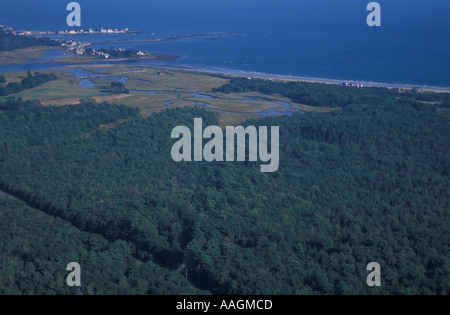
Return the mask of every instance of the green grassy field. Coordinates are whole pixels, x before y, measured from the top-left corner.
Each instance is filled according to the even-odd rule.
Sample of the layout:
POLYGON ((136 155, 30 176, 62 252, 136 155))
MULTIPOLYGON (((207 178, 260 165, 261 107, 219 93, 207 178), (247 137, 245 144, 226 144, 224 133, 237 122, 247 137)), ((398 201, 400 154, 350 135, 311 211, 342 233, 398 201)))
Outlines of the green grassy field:
MULTIPOLYGON (((224 123, 237 123, 249 118, 254 118, 256 113, 271 109, 275 109, 281 112, 285 111, 280 101, 291 103, 291 107, 307 112, 313 111, 320 112, 326 112, 338 109, 325 107, 321 108, 294 103, 288 99, 279 95, 270 96, 255 92, 240 94, 234 93, 228 94, 212 93, 211 90, 226 83, 227 79, 221 76, 214 75, 195 71, 154 67, 129 66, 89 65, 81 68, 101 76, 115 76, 122 77, 127 76, 128 80, 125 84, 127 89, 140 91, 155 92, 151 94, 145 93, 135 93, 131 96, 120 98, 119 102, 127 105, 139 107, 144 116, 153 113, 164 107, 168 101, 173 101, 171 107, 182 106, 202 106, 206 103, 210 104, 209 109, 219 113, 224 123), (196 98, 191 94, 196 92, 214 97, 214 99, 196 98), (242 100, 247 97, 261 97, 265 100, 242 100), (240 112, 234 113, 221 112, 221 110, 240 112)), ((92 79, 96 83, 103 84, 107 81, 92 79)), ((110 101, 115 102, 114 97, 106 97, 110 101)))
MULTIPOLYGON (((46 71, 45 70, 41 73, 54 73, 61 79, 49 82, 32 89, 28 89, 18 93, 0 97, 0 102, 4 102, 6 98, 11 96, 20 97, 25 100, 30 99, 39 99, 43 105, 55 105, 74 104, 78 103, 80 98, 87 97, 92 97, 101 96, 109 94, 96 89, 89 89, 78 86, 79 80, 69 73, 61 71, 50 70, 46 71)), ((12 82, 19 82, 27 76, 26 71, 19 72, 6 74, 5 76, 7 83, 12 82)))
POLYGON ((9 51, 0 52, 0 65, 5 65, 22 64, 27 62, 31 60, 37 59, 44 54, 46 50, 53 49, 56 47, 42 46, 38 46, 36 47, 32 47, 28 48, 9 51))

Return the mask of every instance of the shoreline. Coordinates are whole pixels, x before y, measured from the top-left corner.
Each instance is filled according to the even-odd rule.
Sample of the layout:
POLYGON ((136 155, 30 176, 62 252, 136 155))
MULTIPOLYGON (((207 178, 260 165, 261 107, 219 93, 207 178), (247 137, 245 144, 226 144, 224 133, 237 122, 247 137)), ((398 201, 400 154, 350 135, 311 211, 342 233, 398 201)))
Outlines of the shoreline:
POLYGON ((54 63, 66 66, 75 66, 105 64, 112 64, 116 62, 139 61, 161 61, 176 60, 180 58, 179 56, 156 53, 150 53, 150 55, 136 58, 120 58, 98 59, 94 57, 88 56, 84 56, 70 55, 67 57, 54 59, 45 61, 47 63, 54 63))
MULTIPOLYGON (((262 72, 215 67, 198 67, 186 65, 175 65, 161 64, 157 65, 145 64, 140 64, 139 66, 157 67, 190 71, 195 71, 207 74, 246 77, 250 79, 255 78, 270 80, 278 80, 288 82, 300 82, 329 84, 362 87, 377 87, 402 90, 412 90, 418 92, 427 92, 450 93, 450 86, 443 86, 423 84, 383 82, 336 78, 316 77, 300 75, 266 73, 262 72)), ((132 62, 149 61, 171 61, 181 59, 181 56, 165 54, 166 53, 149 53, 148 56, 136 58, 132 57, 120 58, 104 60, 89 60, 89 56, 83 59, 76 55, 63 58, 56 58, 43 61, 46 63, 54 63, 68 66, 72 65, 111 64, 118 62, 125 64, 130 60, 130 66, 132 62)), ((158 42, 171 41, 187 38, 197 38, 229 36, 234 34, 226 32, 216 32, 214 33, 196 33, 168 36, 154 39, 124 40, 108 40, 96 43, 87 42, 81 43, 78 48, 83 48, 97 44, 158 42)), ((99 32, 104 31, 114 31, 128 33, 137 33, 137 31, 131 31, 127 28, 123 29, 110 29, 102 27, 99 32)), ((48 31, 36 34, 32 31, 26 31, 28 36, 34 36, 54 33, 58 35, 59 31, 54 32, 48 31)), ((91 29, 85 33, 73 33, 76 35, 81 35, 98 34, 97 30, 91 29)), ((30 60, 31 64, 38 60, 30 60)), ((21 32, 11 28, 12 31, 21 32)), ((62 47, 54 48, 64 50, 62 47)), ((59 35, 71 35, 67 33, 59 35)), ((2 66, 9 64, 0 64, 2 66)), ((20 65, 15 63, 12 64, 20 65)))
MULTIPOLYGON (((151 57, 143 58, 124 58, 104 60, 90 60, 86 59, 74 60, 79 56, 70 56, 63 58, 58 58, 42 61, 39 63, 54 63, 63 66, 75 66, 102 65, 102 64, 114 66, 114 62, 124 62, 119 65, 150 67, 163 68, 186 71, 193 71, 206 74, 215 75, 219 75, 235 77, 245 77, 255 79, 277 80, 287 82, 301 82, 340 85, 344 83, 353 84, 361 84, 365 87, 378 87, 391 89, 410 90, 420 89, 421 92, 450 93, 450 87, 435 86, 419 84, 397 83, 391 83, 356 80, 321 78, 304 76, 277 74, 233 69, 229 69, 198 67, 190 67, 186 65, 149 64, 141 63, 137 64, 132 62, 147 61, 167 61, 178 60, 180 56, 162 54, 160 53, 151 53, 151 57), (130 60, 129 64, 125 63, 130 60)), ((62 47, 57 47, 47 50, 59 50, 64 51, 62 47)), ((37 58, 36 60, 30 60, 30 62, 39 62, 37 58)), ((9 66, 7 65, 0 65, 1 66, 9 66)))
POLYGON ((254 79, 259 79, 276 80, 288 82, 297 82, 318 83, 325 84, 342 85, 343 83, 356 84, 361 84, 365 87, 379 87, 391 89, 413 90, 418 88, 425 92, 446 93, 450 93, 450 87, 434 86, 417 84, 395 83, 390 83, 367 81, 322 78, 302 76, 293 75, 275 74, 249 71, 230 69, 231 70, 223 69, 214 69, 200 68, 181 66, 168 66, 164 65, 157 67, 190 71, 194 71, 211 74, 219 75, 223 75, 235 77, 246 77, 254 79))

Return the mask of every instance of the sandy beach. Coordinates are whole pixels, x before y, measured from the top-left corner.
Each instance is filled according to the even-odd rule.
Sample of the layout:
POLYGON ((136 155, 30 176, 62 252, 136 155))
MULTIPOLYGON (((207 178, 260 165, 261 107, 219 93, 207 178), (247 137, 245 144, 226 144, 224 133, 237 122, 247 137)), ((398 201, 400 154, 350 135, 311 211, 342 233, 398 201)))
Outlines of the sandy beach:
POLYGON ((450 87, 431 86, 425 85, 419 85, 395 83, 387 83, 367 81, 360 81, 341 79, 332 79, 297 76, 276 74, 272 74, 257 72, 251 72, 238 70, 216 69, 209 69, 189 67, 165 66, 160 67, 178 69, 189 71, 195 71, 219 75, 223 75, 241 77, 256 78, 270 80, 276 80, 288 82, 303 82, 316 83, 340 85, 344 83, 353 84, 360 84, 364 87, 382 87, 392 89, 411 90, 416 89, 420 89, 425 92, 446 93, 450 93, 450 87))

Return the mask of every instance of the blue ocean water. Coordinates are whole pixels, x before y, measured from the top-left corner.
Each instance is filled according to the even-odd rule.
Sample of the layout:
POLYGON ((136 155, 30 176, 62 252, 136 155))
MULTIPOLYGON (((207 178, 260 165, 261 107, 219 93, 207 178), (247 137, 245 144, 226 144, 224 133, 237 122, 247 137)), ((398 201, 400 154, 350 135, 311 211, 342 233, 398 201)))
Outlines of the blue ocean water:
MULTIPOLYGON (((368 1, 358 0, 144 0, 79 0, 82 10, 82 29, 103 27, 122 28, 128 27, 143 32, 135 35, 99 35, 77 36, 79 40, 92 42, 115 41, 101 46, 144 49, 154 52, 183 56, 178 61, 164 61, 163 64, 216 70, 237 70, 309 77, 450 87, 450 2, 446 0, 379 0, 382 10, 382 27, 369 28, 366 23, 368 1), (136 42, 140 40, 161 38, 184 34, 211 34, 210 38, 183 38, 175 41, 157 42, 136 42)), ((55 30, 69 29, 66 22, 68 0, 21 0, 3 2, 0 14, 0 23, 20 29, 43 30, 55 30)))

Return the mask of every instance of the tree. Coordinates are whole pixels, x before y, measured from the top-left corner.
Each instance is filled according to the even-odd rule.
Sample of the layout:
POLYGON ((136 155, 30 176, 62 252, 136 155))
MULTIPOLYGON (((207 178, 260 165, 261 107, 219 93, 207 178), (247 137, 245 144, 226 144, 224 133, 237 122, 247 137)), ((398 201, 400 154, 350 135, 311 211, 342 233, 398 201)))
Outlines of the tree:
POLYGON ((130 92, 127 90, 122 82, 112 82, 109 89, 111 93, 116 94, 123 94, 121 93, 127 94, 130 92))

